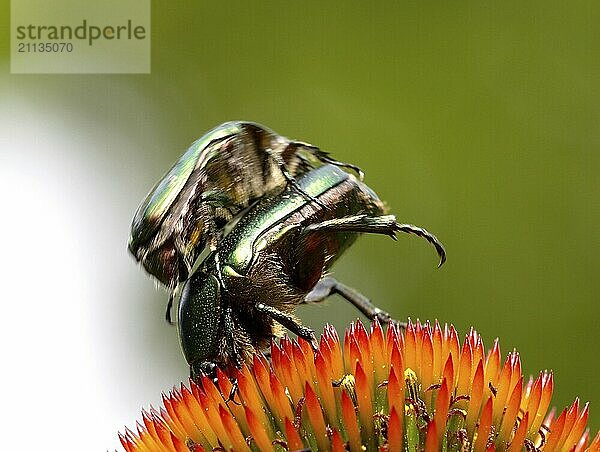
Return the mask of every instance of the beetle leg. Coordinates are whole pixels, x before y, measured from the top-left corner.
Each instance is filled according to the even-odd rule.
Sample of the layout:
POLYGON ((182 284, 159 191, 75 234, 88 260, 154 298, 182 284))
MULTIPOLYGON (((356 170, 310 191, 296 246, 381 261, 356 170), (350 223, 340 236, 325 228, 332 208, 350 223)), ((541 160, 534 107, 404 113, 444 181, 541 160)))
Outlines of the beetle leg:
POLYGON ((394 238, 397 231, 397 223, 394 215, 372 216, 361 214, 327 220, 309 225, 304 229, 303 234, 308 234, 317 232, 321 233, 342 232, 369 233, 375 233, 387 235, 394 238))
MULTIPOLYGON (((229 350, 229 354, 235 366, 239 368, 242 363, 235 342, 235 324, 233 320, 233 313, 231 307, 229 306, 224 309, 224 330, 229 350)), ((228 404, 230 401, 237 405, 241 405, 234 400, 238 387, 237 379, 232 379, 232 386, 228 396, 224 403, 228 404)))
POLYGON ((303 234, 308 234, 318 232, 342 232, 373 233, 384 234, 389 236, 396 240, 396 232, 403 232, 416 235, 425 239, 434 246, 440 258, 438 268, 446 261, 446 255, 445 250, 442 244, 435 236, 424 229, 410 224, 399 224, 393 215, 374 216, 360 215, 350 216, 328 220, 309 225, 304 229, 303 234))
POLYGON ((232 402, 236 405, 240 406, 242 404, 235 400, 235 396, 238 391, 239 387, 238 381, 236 377, 231 380, 232 385, 227 398, 224 403, 229 404, 227 403, 232 402))
POLYGON ((292 316, 264 303, 256 303, 255 308, 258 312, 263 313, 279 323, 298 336, 310 343, 314 350, 316 350, 318 345, 316 341, 315 334, 313 330, 298 323, 292 316))
POLYGON ((170 295, 169 296, 168 303, 166 308, 165 317, 166 321, 171 325, 175 324, 174 323, 172 319, 172 309, 174 301, 174 291, 171 291, 170 295))
POLYGON ((332 164, 336 166, 350 169, 356 173, 361 181, 364 179, 364 173, 358 166, 351 164, 343 162, 338 161, 330 157, 328 152, 322 150, 318 147, 304 142, 294 141, 289 144, 292 146, 305 148, 308 152, 314 156, 319 160, 324 163, 332 164))
POLYGON ((323 202, 307 193, 299 186, 295 178, 290 174, 284 161, 279 154, 276 153, 269 149, 267 149, 267 153, 271 156, 279 168, 287 182, 298 192, 304 196, 308 200, 316 203, 321 207, 325 209, 330 209, 323 202))
POLYGON ((240 367, 242 363, 235 342, 235 324, 233 320, 233 313, 231 307, 227 306, 224 310, 223 316, 224 322, 223 321, 224 330, 228 348, 229 348, 228 353, 233 362, 236 367, 240 367))
POLYGON ((317 303, 323 301, 331 295, 338 294, 348 301, 367 317, 371 320, 377 319, 381 324, 387 324, 392 321, 392 317, 386 312, 376 306, 364 295, 352 288, 339 282, 335 279, 331 277, 326 277, 319 281, 311 291, 307 295, 304 300, 305 303, 317 303))
POLYGON ((309 159, 301 154, 296 155, 299 161, 299 165, 300 171, 296 171, 297 174, 302 174, 314 169, 314 165, 311 163, 309 159))
POLYGON ((438 264, 438 268, 442 266, 446 260, 446 254, 445 249, 443 245, 436 236, 432 234, 423 228, 419 227, 409 224, 396 224, 398 231, 416 235, 425 239, 434 246, 437 252, 440 259, 438 264))

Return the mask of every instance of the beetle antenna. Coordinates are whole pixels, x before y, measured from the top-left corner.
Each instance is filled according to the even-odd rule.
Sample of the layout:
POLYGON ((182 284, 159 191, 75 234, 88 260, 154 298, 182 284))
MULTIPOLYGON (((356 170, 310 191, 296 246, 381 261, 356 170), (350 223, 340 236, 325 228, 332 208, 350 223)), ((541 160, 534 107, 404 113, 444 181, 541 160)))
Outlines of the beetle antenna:
POLYGON ((446 260, 446 254, 445 249, 442 243, 438 240, 436 236, 432 234, 423 228, 418 227, 410 224, 396 224, 395 230, 403 232, 410 234, 413 234, 423 238, 434 246, 440 258, 438 268, 442 266, 446 260))

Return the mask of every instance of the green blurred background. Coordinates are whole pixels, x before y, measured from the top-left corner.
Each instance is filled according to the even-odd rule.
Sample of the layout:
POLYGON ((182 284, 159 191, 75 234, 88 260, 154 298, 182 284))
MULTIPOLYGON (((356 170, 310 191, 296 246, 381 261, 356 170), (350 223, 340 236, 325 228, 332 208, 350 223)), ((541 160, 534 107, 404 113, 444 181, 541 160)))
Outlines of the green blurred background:
MULTIPOLYGON (((54 166, 38 169, 66 183, 58 192, 67 200, 86 192, 58 215, 86 240, 75 243, 69 233, 52 235, 51 241, 73 245, 80 260, 60 266, 60 280, 41 299, 30 300, 25 289, 17 293, 29 316, 37 316, 37 303, 58 305, 69 290, 72 267, 83 265, 90 281, 75 305, 83 309, 82 320, 73 313, 66 323, 58 308, 45 317, 50 331, 67 331, 75 342, 79 331, 93 330, 90 370, 103 388, 103 427, 94 432, 102 449, 124 423, 132 427, 140 407, 159 402, 159 392, 188 376, 175 331, 162 322, 166 293, 159 291, 125 251, 130 221, 139 201, 193 140, 217 124, 234 118, 261 122, 284 135, 317 144, 340 159, 363 167, 368 182, 401 220, 426 227, 445 243, 449 262, 437 271, 434 251, 422 240, 402 235, 397 243, 382 237, 363 237, 334 268, 337 278, 359 289, 395 316, 452 322, 463 336, 473 324, 489 346, 500 336, 503 356, 515 347, 521 352, 525 376, 550 368, 555 372, 554 404, 561 409, 577 395, 592 404, 590 425, 594 433, 600 426, 600 399, 598 345, 600 339, 597 266, 600 244, 596 227, 600 219, 600 3, 591 1, 557 2, 315 2, 152 2, 152 73, 148 75, 9 75, 9 2, 2 0, 0 97, 4 111, 2 160, 10 161, 20 139, 26 156, 41 130, 33 158, 4 167, 30 174, 43 154, 54 166), (45 137, 51 135, 56 145, 45 149, 45 137)), ((299 311, 305 323, 319 330, 329 321, 341 331, 358 313, 338 299, 299 311)), ((29 246, 28 274, 53 265, 53 255, 45 252, 46 235, 8 239, 29 246)), ((65 364, 79 358, 52 350, 65 364)), ((20 220, 5 209, 2 222, 20 220)), ((23 325, 16 321, 11 349, 15 336, 23 333, 23 325)), ((24 349, 24 361, 36 361, 30 349, 24 349)), ((3 286, 13 281, 7 272, 3 286)))

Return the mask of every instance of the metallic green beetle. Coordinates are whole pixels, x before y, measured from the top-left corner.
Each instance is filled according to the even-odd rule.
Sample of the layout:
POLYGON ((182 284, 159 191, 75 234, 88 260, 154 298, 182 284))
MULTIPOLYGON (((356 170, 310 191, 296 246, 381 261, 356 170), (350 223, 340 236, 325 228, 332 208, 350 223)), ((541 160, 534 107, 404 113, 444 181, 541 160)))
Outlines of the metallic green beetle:
POLYGON ((398 231, 419 235, 434 245, 440 257, 440 266, 445 260, 445 250, 437 238, 422 228, 398 223, 393 215, 385 215, 384 205, 371 189, 353 176, 332 165, 325 165, 306 174, 297 181, 301 190, 320 202, 309 199, 290 187, 280 194, 263 199, 242 216, 229 233, 221 241, 218 248, 209 255, 184 285, 178 311, 178 331, 183 352, 195 379, 200 373, 213 374, 216 365, 238 365, 268 345, 271 338, 281 335, 281 325, 308 341, 315 341, 312 329, 301 325, 293 313, 298 304, 321 301, 333 293, 339 293, 368 317, 386 323, 391 320, 389 315, 376 307, 363 295, 329 277, 324 276, 333 263, 355 240, 360 233, 377 233, 394 237, 398 231))
POLYGON ((169 322, 173 292, 181 281, 186 280, 197 258, 207 244, 215 251, 222 229, 233 217, 262 196, 280 191, 289 184, 296 187, 295 176, 311 170, 316 160, 350 168, 363 175, 357 167, 332 160, 327 153, 307 143, 290 140, 259 124, 241 121, 225 122, 208 132, 194 143, 155 186, 138 208, 133 219, 128 249, 150 274, 154 276, 172 292, 167 309, 167 318, 169 322))

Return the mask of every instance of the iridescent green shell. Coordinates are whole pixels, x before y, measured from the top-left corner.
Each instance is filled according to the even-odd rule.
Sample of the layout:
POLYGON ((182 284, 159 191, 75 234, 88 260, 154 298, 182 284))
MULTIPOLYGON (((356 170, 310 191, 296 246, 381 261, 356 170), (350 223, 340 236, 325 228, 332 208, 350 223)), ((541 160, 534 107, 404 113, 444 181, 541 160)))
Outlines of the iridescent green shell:
MULTIPOLYGON (((323 194, 342 183, 351 177, 348 173, 332 165, 325 165, 307 174, 302 178, 298 180, 298 186, 302 192, 293 189, 254 209, 241 219, 234 230, 225 240, 221 247, 220 256, 221 262, 237 273, 242 274, 246 272, 253 260, 261 252, 256 248, 261 246, 260 237, 268 230, 272 230, 295 212, 311 203, 307 196, 318 198, 323 194)), ((360 189, 367 189, 375 203, 380 200, 375 193, 364 184, 356 180, 354 182, 360 189)))
POLYGON ((242 126, 248 123, 236 122, 227 122, 213 129, 193 143, 190 147, 156 185, 152 189, 136 211, 132 224, 130 243, 130 247, 135 248, 150 238, 160 226, 161 222, 187 182, 194 170, 203 167, 218 151, 218 146, 210 146, 214 142, 242 132, 242 126))

